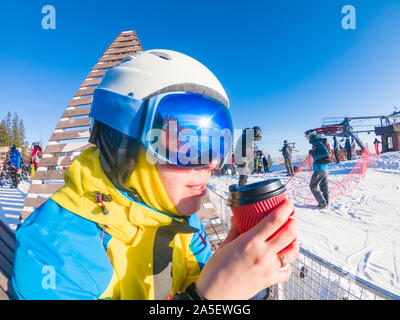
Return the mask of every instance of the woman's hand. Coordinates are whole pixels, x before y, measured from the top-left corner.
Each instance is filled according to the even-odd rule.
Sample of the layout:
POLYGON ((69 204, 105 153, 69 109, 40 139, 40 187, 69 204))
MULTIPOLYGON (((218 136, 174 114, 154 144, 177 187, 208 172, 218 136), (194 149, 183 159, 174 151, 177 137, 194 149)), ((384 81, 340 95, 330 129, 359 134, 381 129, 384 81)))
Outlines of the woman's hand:
POLYGON ((299 248, 296 240, 297 236, 297 222, 289 217, 294 209, 293 200, 286 200, 282 204, 261 220, 258 224, 248 231, 238 236, 235 232, 235 225, 230 229, 231 234, 224 243, 212 256, 204 267, 196 284, 199 293, 208 299, 249 299, 263 289, 275 284, 289 280, 291 272, 290 266, 282 269, 282 261, 279 256, 283 256, 288 265, 298 257, 299 248))

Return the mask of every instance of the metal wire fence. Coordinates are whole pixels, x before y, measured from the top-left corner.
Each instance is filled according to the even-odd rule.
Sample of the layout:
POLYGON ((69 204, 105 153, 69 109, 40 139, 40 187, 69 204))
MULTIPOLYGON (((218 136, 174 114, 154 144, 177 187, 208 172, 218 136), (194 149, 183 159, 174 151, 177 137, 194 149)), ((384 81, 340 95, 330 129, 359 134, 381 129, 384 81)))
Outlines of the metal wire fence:
MULTIPOLYGON (((291 278, 286 282, 272 287, 269 299, 276 300, 394 300, 400 300, 400 296, 386 290, 356 276, 304 249, 300 248, 299 257, 291 264, 292 270, 291 278)), ((216 216, 211 219, 204 221, 205 229, 212 246, 212 250, 215 251, 226 236, 230 223, 231 210, 227 205, 226 199, 209 188, 209 197, 213 204, 216 211, 216 216)))
POLYGON ((299 256, 297 260, 291 264, 292 268, 292 274, 290 279, 286 283, 274 286, 274 297, 279 300, 383 300, 400 299, 400 297, 356 276, 328 262, 306 250, 301 248, 299 256))

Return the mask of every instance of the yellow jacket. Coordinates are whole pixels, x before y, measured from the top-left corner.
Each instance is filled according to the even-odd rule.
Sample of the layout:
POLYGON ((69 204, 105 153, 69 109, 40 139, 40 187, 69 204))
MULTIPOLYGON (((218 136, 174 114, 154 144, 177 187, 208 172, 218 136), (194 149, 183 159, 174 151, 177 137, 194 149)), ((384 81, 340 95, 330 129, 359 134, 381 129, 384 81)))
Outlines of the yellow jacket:
POLYGON ((126 194, 118 190, 106 177, 100 164, 98 150, 93 146, 82 153, 65 173, 65 185, 40 207, 21 225, 16 234, 17 244, 12 281, 17 295, 22 299, 167 299, 184 290, 191 283, 196 281, 202 268, 211 255, 210 246, 203 227, 196 214, 186 218, 179 215, 171 203, 163 187, 155 167, 146 163, 144 152, 140 152, 138 162, 130 181, 146 203, 135 202, 126 194))

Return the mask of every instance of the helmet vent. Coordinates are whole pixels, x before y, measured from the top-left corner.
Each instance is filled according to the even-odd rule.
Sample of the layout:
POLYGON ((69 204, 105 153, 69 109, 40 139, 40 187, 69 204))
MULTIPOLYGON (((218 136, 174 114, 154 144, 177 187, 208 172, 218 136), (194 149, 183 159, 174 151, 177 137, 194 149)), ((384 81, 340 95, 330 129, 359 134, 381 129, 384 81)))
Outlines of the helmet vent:
POLYGON ((166 53, 162 52, 154 51, 150 52, 149 53, 159 57, 165 60, 172 60, 171 56, 166 53))

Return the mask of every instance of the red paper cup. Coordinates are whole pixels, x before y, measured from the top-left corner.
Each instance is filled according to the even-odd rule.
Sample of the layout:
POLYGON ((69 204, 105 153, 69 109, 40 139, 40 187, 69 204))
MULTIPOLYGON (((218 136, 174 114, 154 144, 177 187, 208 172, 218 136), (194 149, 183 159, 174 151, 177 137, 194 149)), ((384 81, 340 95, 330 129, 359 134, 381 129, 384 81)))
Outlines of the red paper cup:
POLYGON ((228 206, 230 206, 235 219, 235 223, 240 233, 246 232, 255 225, 263 218, 286 199, 285 193, 286 189, 279 179, 272 179, 242 186, 238 186, 237 184, 229 186, 229 195, 228 206))

